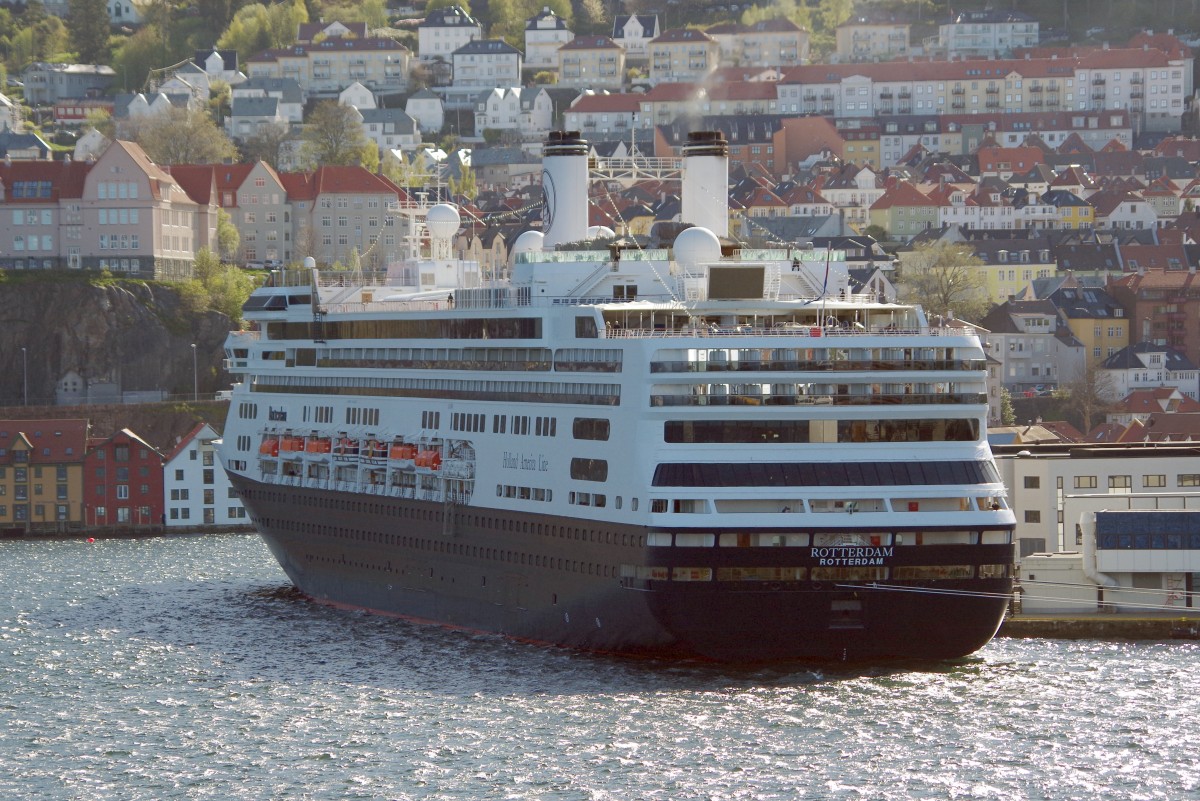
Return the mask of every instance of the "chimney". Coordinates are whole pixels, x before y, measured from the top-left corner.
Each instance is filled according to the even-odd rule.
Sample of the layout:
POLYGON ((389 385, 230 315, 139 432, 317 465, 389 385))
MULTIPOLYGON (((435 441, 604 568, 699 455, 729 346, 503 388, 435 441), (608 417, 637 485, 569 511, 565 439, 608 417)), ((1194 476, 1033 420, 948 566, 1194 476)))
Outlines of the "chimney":
POLYGON ((687 143, 683 146, 684 166, 682 196, 681 221, 706 228, 720 238, 728 238, 728 142, 720 131, 689 131, 687 143))
POLYGON ((560 243, 581 241, 587 238, 588 218, 588 146, 577 131, 551 131, 544 146, 542 186, 543 190, 543 248, 550 250, 560 243))

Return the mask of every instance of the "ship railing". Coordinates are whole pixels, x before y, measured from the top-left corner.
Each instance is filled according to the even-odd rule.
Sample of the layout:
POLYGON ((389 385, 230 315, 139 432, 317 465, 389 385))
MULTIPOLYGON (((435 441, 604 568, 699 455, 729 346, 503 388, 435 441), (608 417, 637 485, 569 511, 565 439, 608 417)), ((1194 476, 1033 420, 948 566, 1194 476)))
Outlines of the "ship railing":
POLYGON ((890 405, 966 405, 987 403, 986 393, 925 393, 921 394, 878 394, 860 395, 838 394, 798 395, 774 394, 770 395, 756 394, 699 395, 655 394, 650 396, 650 406, 722 406, 745 405, 751 406, 768 405, 798 406, 817 405, 857 406, 890 405))
POLYGON ((952 328, 941 328, 933 326, 916 328, 877 327, 841 328, 801 325, 794 327, 757 327, 746 325, 733 327, 689 327, 673 330, 637 328, 606 328, 603 337, 608 338, 688 338, 761 337, 830 338, 873 336, 971 336, 970 330, 952 328))
POLYGON ((891 360, 837 360, 773 361, 741 359, 736 361, 722 360, 694 361, 685 360, 655 361, 650 363, 650 373, 727 372, 825 372, 932 371, 977 372, 986 370, 986 360, 927 360, 913 359, 891 360))

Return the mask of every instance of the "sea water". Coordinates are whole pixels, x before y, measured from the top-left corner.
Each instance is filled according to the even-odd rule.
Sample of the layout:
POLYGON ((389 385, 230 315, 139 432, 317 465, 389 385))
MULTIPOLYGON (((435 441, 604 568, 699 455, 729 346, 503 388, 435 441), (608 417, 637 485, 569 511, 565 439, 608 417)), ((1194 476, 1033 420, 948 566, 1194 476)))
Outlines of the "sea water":
POLYGON ((996 640, 973 657, 951 662, 846 667, 799 665, 747 669, 601 657, 322 607, 288 591, 285 578, 259 539, 248 534, 130 540, 0 541, 0 799, 620 799, 1200 799, 1200 647, 1190 642, 1138 643, 996 640))

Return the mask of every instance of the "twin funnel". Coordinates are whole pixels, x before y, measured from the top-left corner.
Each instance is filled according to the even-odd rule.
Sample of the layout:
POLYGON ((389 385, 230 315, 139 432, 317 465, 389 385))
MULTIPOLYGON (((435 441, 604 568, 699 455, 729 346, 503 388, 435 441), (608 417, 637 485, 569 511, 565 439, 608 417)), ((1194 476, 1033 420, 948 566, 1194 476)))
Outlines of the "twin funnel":
MULTIPOLYGON (((587 240, 589 227, 588 200, 588 144, 577 131, 552 131, 549 135, 543 149, 543 247, 551 250, 559 244, 587 240)), ((728 142, 719 131, 690 132, 683 148, 682 221, 709 230, 718 237, 728 238, 728 142)))

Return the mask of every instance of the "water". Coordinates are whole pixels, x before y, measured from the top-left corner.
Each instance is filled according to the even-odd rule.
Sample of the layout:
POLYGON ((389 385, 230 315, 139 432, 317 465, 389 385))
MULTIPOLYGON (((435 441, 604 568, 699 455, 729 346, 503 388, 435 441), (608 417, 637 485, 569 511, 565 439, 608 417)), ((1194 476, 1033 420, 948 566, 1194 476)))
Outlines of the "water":
POLYGON ((997 640, 970 660, 848 669, 796 666, 749 670, 604 658, 328 609, 286 593, 283 576, 257 537, 221 536, 205 538, 0 543, 0 799, 621 799, 1176 799, 1200 797, 1200 650, 1195 643, 1129 644, 997 640))

